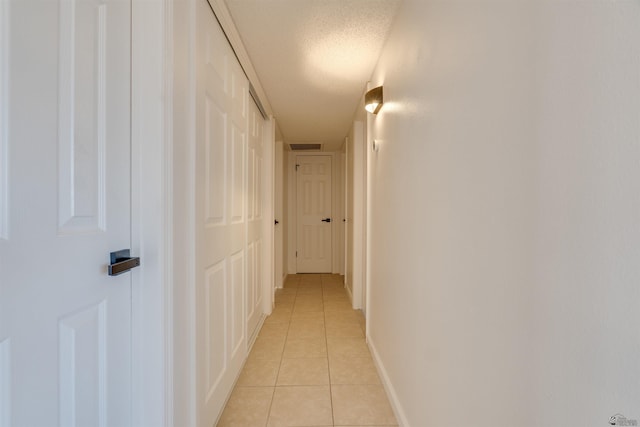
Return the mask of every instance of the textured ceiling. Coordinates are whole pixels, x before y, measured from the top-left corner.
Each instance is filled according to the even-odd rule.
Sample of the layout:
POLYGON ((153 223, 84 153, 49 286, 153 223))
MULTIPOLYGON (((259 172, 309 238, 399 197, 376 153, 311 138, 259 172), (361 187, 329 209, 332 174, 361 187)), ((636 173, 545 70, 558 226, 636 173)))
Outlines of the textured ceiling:
POLYGON ((338 150, 348 132, 359 100, 375 66, 392 20, 400 0, 225 0, 271 105, 285 143, 322 143, 325 151, 338 150))

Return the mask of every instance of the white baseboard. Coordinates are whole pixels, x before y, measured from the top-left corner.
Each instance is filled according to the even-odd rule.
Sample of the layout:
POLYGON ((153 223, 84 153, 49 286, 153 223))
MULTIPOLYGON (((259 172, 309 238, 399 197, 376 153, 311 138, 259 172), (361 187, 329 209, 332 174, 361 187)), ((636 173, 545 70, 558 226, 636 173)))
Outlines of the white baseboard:
POLYGON ((276 288, 278 289, 282 289, 284 286, 284 284, 289 275, 288 273, 285 273, 282 277, 279 283, 278 282, 276 288))
POLYGON ((247 345, 247 355, 249 354, 257 338, 267 316, 263 314, 260 319, 255 329, 250 337, 249 337, 247 345))
POLYGON ((390 380, 383 363, 382 362, 377 351, 374 343, 368 333, 367 336, 367 343, 373 358, 373 360, 391 405, 397 420, 400 427, 409 427, 406 416, 397 396, 397 394, 390 380))
POLYGON ((351 303, 351 304, 353 308, 353 295, 351 290, 345 283, 344 287, 349 297, 349 299, 351 303))

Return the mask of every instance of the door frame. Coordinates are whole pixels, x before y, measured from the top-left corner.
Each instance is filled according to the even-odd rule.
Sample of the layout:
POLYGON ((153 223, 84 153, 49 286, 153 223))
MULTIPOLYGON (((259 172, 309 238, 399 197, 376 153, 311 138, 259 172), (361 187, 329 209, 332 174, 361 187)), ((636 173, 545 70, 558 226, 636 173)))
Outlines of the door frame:
MULTIPOLYGON (((288 156, 287 161, 288 175, 287 186, 288 210, 287 214, 289 219, 287 226, 288 235, 287 242, 288 253, 286 254, 288 271, 285 274, 297 274, 297 262, 296 258, 297 242, 297 177, 295 168, 297 156, 330 156, 332 160, 332 211, 331 215, 332 221, 342 221, 343 213, 340 209, 342 203, 340 199, 344 197, 342 180, 343 175, 337 166, 337 161, 339 152, 309 152, 287 151, 288 156)), ((332 263, 331 274, 339 274, 339 264, 336 260, 336 255, 338 251, 338 245, 343 244, 339 242, 340 238, 339 227, 332 227, 332 263)))
POLYGON ((173 150, 172 127, 172 96, 166 95, 172 93, 173 31, 173 6, 169 0, 154 2, 132 0, 131 32, 132 36, 131 93, 131 155, 132 217, 131 236, 132 252, 141 256, 142 268, 132 271, 132 424, 142 426, 168 426, 173 424, 173 354, 172 253, 173 229, 172 154, 173 150))
POLYGON ((360 309, 367 313, 368 247, 367 247, 369 199, 368 170, 368 135, 366 119, 362 120, 358 119, 353 121, 349 136, 346 138, 345 184, 345 200, 348 198, 351 205, 351 213, 347 209, 349 202, 345 201, 345 214, 349 226, 345 232, 345 286, 350 297, 353 309, 360 309), (351 181, 347 183, 347 176, 351 176, 351 181), (347 258, 351 256, 351 263, 347 258))
POLYGON ((274 160, 274 210, 274 219, 279 221, 278 225, 274 225, 274 288, 280 288, 283 286, 285 273, 284 268, 284 227, 286 222, 284 220, 284 206, 283 202, 284 196, 284 171, 285 165, 283 161, 284 157, 284 144, 282 140, 275 141, 274 160))

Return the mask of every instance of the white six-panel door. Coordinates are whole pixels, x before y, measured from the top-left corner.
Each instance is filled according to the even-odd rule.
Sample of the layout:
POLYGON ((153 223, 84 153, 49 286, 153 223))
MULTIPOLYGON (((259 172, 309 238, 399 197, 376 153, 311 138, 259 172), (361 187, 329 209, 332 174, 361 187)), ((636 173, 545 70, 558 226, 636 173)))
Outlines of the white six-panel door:
POLYGON ((296 156, 297 212, 297 273, 332 273, 332 217, 332 160, 331 156, 316 155, 318 156, 296 156))
POLYGON ((131 424, 131 289, 133 272, 114 277, 106 275, 110 252, 131 247, 130 178, 130 2, 126 0, 65 0, 48 2, 25 0, 10 2, 2 1, 0 69, 7 84, 0 93, 0 109, 7 119, 0 132, 0 177, 0 210, 0 406, 0 426, 126 426, 131 424))

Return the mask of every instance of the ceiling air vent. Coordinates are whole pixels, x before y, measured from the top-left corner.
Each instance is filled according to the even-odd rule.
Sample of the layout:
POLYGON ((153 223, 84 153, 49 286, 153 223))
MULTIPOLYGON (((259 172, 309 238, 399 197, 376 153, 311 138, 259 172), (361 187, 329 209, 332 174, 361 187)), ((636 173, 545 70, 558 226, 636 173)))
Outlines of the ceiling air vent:
POLYGON ((321 150, 322 145, 317 143, 312 143, 314 144, 289 144, 292 151, 303 151, 314 150, 318 151, 321 150))

